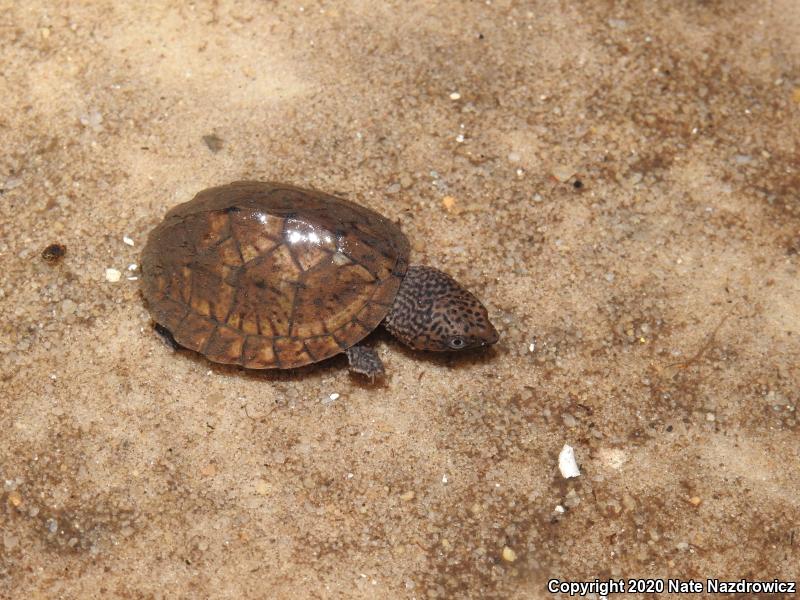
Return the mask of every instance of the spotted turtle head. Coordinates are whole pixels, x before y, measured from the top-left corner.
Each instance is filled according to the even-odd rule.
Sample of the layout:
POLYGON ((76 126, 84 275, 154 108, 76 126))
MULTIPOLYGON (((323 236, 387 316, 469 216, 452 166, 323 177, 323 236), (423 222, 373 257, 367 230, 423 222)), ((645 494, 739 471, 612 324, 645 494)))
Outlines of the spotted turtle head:
POLYGON ((408 270, 392 307, 386 319, 386 326, 392 334, 414 349, 432 351, 456 351, 491 345, 498 341, 499 335, 489 320, 487 310, 476 297, 448 275, 430 267, 412 266, 408 270))

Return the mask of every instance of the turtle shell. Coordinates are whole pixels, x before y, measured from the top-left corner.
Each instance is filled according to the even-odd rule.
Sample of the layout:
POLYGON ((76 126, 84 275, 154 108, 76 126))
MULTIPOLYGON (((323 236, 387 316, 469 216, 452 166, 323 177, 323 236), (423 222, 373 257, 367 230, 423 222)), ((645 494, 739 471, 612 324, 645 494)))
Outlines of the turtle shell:
POLYGON ((367 336, 386 316, 408 267, 409 241, 395 224, 373 211, 346 200, 323 193, 276 183, 242 181, 203 190, 190 201, 174 207, 150 234, 142 256, 143 293, 154 320, 170 331, 178 344, 201 353, 214 362, 231 363, 258 369, 299 367, 341 353, 367 336))

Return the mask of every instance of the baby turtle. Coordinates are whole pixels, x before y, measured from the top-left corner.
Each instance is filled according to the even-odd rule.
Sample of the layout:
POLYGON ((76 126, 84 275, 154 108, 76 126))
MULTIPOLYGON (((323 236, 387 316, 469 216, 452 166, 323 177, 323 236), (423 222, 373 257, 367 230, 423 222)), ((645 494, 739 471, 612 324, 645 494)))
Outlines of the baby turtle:
POLYGON ((143 293, 155 322, 170 332, 176 343, 205 355, 210 361, 236 364, 255 369, 289 369, 317 362, 345 351, 351 370, 373 378, 383 374, 383 365, 375 350, 360 342, 381 323, 397 338, 414 349, 433 351, 460 350, 494 344, 499 337, 480 301, 448 275, 428 266, 408 266, 409 241, 396 225, 374 211, 338 197, 278 183, 243 181, 203 190, 190 201, 174 207, 150 234, 141 259, 143 293))

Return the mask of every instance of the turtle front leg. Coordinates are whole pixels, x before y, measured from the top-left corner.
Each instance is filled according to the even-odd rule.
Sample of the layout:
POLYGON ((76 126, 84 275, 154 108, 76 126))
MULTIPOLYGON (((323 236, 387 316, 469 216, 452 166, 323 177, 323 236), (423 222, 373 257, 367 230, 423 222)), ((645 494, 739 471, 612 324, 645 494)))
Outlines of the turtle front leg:
POLYGON ((373 348, 361 345, 349 347, 346 352, 349 362, 349 367, 352 372, 362 374, 368 376, 373 383, 376 378, 384 377, 385 372, 382 362, 377 353, 373 348))

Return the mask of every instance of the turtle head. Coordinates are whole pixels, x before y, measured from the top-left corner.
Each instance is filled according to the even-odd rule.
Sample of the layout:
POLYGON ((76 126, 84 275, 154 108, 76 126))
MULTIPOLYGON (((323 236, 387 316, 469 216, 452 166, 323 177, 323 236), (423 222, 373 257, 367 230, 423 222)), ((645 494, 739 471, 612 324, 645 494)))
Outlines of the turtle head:
POLYGON ((489 320, 487 310, 477 298, 448 275, 430 267, 412 266, 408 270, 385 322, 387 329, 402 341, 416 350, 439 351, 455 351, 491 345, 499 340, 499 335, 489 320))

